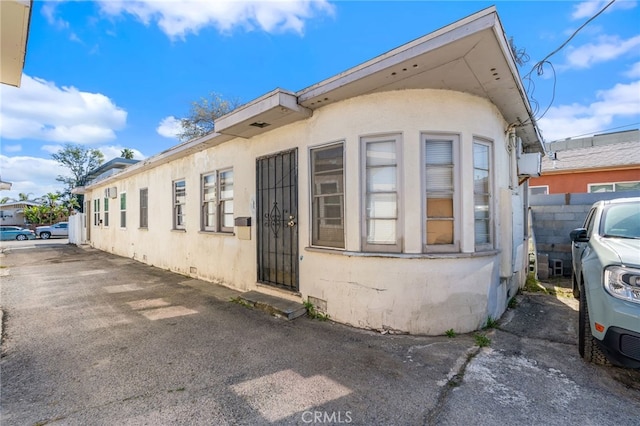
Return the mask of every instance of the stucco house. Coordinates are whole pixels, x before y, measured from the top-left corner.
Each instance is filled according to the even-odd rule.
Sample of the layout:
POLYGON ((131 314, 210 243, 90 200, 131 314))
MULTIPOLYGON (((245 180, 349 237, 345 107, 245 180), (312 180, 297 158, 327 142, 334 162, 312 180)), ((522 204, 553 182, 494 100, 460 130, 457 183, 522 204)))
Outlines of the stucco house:
POLYGON ((24 208, 38 206, 41 204, 28 201, 15 201, 2 204, 0 204, 0 225, 10 225, 27 227, 27 221, 24 215, 24 208))
POLYGON ((558 194, 581 193, 617 192, 636 191, 640 190, 640 131, 636 129, 630 131, 606 133, 587 137, 548 143, 547 150, 550 154, 542 159, 542 175, 531 179, 529 183, 531 194, 558 194))
POLYGON ((217 119, 215 133, 180 144, 84 188, 91 246, 155 266, 244 291, 257 291, 298 302, 309 300, 336 321, 363 328, 435 335, 450 329, 466 333, 483 326, 488 317, 499 318, 525 279, 527 271, 526 177, 538 174, 543 144, 518 73, 514 57, 495 8, 490 7, 298 92, 276 89, 217 119), (539 160, 534 168, 525 159, 539 160))

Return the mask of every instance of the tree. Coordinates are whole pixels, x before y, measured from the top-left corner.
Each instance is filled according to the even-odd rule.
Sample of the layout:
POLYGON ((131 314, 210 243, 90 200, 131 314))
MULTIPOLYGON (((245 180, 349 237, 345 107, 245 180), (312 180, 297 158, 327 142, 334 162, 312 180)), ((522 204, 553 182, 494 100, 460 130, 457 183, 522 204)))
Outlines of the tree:
POLYGON ((62 194, 58 193, 49 193, 40 198, 43 200, 41 205, 35 206, 29 206, 24 209, 24 214, 27 221, 33 224, 51 224, 57 221, 67 219, 72 211, 74 203, 78 202, 73 198, 68 201, 65 201, 62 194))
POLYGON ((134 151, 128 148, 124 148, 121 152, 121 157, 125 158, 126 159, 133 159, 134 157, 134 151))
POLYGON ((65 184, 66 186, 65 190, 62 194, 63 197, 76 198, 82 212, 83 196, 80 195, 72 196, 71 190, 76 187, 85 185, 87 180, 88 173, 103 163, 104 159, 103 153, 97 149, 89 149, 79 145, 65 144, 62 150, 56 153, 52 154, 52 158, 71 172, 71 177, 59 175, 56 180, 65 184))
POLYGON ((42 198, 41 197, 35 198, 31 198, 30 196, 35 194, 31 193, 19 193, 18 196, 18 200, 16 201, 36 202, 38 202, 42 201, 42 198))
POLYGON ((215 126, 215 120, 224 115, 232 111, 240 105, 239 99, 228 100, 224 99, 221 95, 211 92, 208 98, 201 98, 200 101, 196 101, 191 104, 191 108, 188 117, 180 119, 182 129, 177 135, 180 141, 186 141, 203 136, 213 131, 215 126))

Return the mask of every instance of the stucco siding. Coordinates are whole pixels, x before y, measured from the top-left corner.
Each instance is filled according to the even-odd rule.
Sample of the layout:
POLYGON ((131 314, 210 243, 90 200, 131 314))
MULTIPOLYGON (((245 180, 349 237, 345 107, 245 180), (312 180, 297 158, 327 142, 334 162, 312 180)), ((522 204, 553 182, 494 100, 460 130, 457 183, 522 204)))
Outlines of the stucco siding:
POLYGON ((91 188, 87 198, 103 200, 106 187, 116 186, 119 194, 127 192, 127 227, 119 227, 119 198, 110 200, 110 227, 95 226, 89 217, 91 244, 95 247, 166 269, 244 290, 257 289, 256 232, 256 158, 297 147, 298 174, 299 297, 313 296, 326 302, 327 313, 336 321, 367 328, 386 328, 424 334, 440 334, 449 329, 464 332, 480 328, 489 315, 497 317, 504 311, 508 296, 500 276, 500 263, 505 257, 499 254, 505 233, 514 246, 522 243, 522 235, 512 237, 513 221, 512 204, 500 207, 498 193, 502 190, 515 197, 516 207, 521 201, 518 187, 512 194, 511 157, 505 146, 507 125, 497 109, 488 100, 457 92, 425 89, 387 92, 359 96, 315 110, 312 117, 248 139, 237 138, 109 184, 91 188), (360 138, 368 135, 400 134, 402 253, 412 258, 381 256, 360 256, 362 227, 362 175, 360 138), (425 241, 423 151, 421 137, 424 132, 455 134, 460 138, 457 174, 459 206, 456 213, 459 255, 422 254, 425 241), (310 249, 310 207, 309 148, 339 141, 344 141, 345 205, 345 251, 310 249), (233 167, 234 187, 234 217, 248 216, 253 219, 249 239, 241 239, 237 234, 201 232, 201 197, 200 180, 203 173, 233 167), (491 143, 493 249, 485 253, 475 253, 473 195, 473 138, 491 143), (172 185, 177 178, 186 181, 186 224, 184 230, 173 230, 172 185), (148 188, 148 229, 139 228, 139 191, 148 188))

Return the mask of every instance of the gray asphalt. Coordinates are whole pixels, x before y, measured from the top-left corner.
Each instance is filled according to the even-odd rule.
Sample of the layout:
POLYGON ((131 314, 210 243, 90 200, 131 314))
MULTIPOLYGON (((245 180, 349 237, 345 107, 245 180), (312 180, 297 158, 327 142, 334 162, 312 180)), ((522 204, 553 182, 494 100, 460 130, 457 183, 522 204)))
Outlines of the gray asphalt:
POLYGON ((0 256, 1 306, 3 314, 1 373, 1 425, 239 425, 294 424, 415 425, 511 424, 550 425, 639 425, 640 416, 640 371, 588 365, 579 360, 575 343, 576 318, 575 300, 565 297, 526 292, 518 296, 518 306, 508 311, 495 329, 482 332, 492 341, 488 347, 478 348, 474 334, 434 337, 381 334, 303 317, 290 322, 232 302, 239 292, 85 247, 70 246, 66 240, 50 240, 46 243, 21 242, 3 244, 0 256))

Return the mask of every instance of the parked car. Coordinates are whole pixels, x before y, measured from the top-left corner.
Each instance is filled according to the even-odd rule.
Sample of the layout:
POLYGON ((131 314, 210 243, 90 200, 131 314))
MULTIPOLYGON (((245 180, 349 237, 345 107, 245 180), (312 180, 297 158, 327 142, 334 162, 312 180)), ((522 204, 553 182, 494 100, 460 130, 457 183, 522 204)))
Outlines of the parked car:
POLYGON ((598 202, 593 205, 586 218, 583 227, 573 230, 570 234, 572 242, 572 274, 574 295, 579 299, 579 353, 586 361, 601 364, 611 363, 632 368, 640 368, 640 197, 638 198, 624 198, 598 202))
POLYGON ((16 226, 2 226, 0 229, 0 240, 20 240, 18 241, 34 239, 36 238, 35 232, 28 229, 24 229, 16 226))
POLYGON ((52 237, 61 237, 68 238, 68 222, 59 222, 49 226, 42 226, 36 227, 35 234, 42 239, 48 239, 52 237))
POLYGON ((0 229, 10 229, 17 230, 28 229, 23 227, 12 225, 0 225, 0 229))

